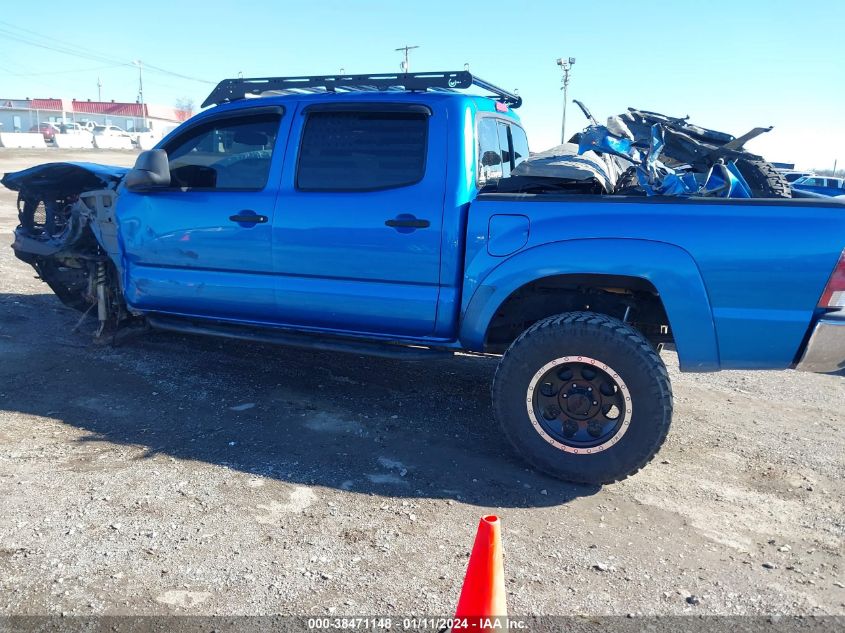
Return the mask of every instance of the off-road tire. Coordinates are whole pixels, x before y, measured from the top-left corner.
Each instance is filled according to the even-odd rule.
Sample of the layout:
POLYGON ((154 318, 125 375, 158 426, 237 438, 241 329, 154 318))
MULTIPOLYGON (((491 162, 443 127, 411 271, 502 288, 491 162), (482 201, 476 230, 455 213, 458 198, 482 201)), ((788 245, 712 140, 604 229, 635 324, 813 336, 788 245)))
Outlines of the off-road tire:
POLYGON ((671 422, 673 405, 671 386, 665 365, 649 342, 636 330, 615 318, 593 312, 570 312, 543 319, 530 327, 512 343, 501 359, 494 378, 492 392, 494 414, 507 438, 525 460, 538 470, 567 481, 599 485, 619 481, 636 472, 651 460, 664 442, 671 422), (617 375, 625 383, 631 404, 630 423, 612 445, 597 452, 574 453, 557 447, 545 438, 532 422, 529 386, 541 369, 554 361, 567 357, 594 359, 617 375))
POLYGON ((790 183, 771 163, 761 159, 740 158, 736 160, 737 168, 751 188, 751 192, 754 197, 775 198, 792 198, 790 183))

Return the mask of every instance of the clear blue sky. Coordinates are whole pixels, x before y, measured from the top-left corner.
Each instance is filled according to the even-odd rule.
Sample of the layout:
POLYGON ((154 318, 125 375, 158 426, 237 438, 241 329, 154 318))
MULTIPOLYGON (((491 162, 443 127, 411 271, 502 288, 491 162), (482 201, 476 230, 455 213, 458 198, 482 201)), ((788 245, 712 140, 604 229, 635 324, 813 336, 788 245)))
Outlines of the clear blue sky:
MULTIPOLYGON (((245 76, 316 74, 397 71, 401 55, 392 50, 405 44, 420 45, 411 57, 412 71, 461 69, 466 61, 474 73, 506 88, 518 88, 526 103, 520 112, 535 151, 554 145, 559 137, 561 98, 557 56, 576 57, 569 96, 585 101, 599 120, 632 106, 678 115, 690 114, 694 122, 738 135, 757 125, 774 125, 776 129, 748 145, 771 160, 796 162, 802 167, 830 168, 835 158, 845 165, 845 0, 816 0, 808 4, 776 0, 640 1, 533 0, 508 2, 303 0, 296 2, 226 2, 186 0, 92 1, 73 4, 44 0, 31 5, 19 2, 5 4, 0 19, 0 98, 45 97, 96 98, 98 74, 103 83, 103 99, 134 101, 137 94, 137 68, 115 64, 134 60, 213 83, 242 71, 245 76), (11 34, 67 51, 85 49, 88 59, 14 40, 11 34)), ((177 97, 190 96, 198 105, 213 86, 148 70, 144 76, 146 101, 172 105, 177 97)), ((582 127, 584 120, 577 108, 569 108, 568 131, 582 127)))

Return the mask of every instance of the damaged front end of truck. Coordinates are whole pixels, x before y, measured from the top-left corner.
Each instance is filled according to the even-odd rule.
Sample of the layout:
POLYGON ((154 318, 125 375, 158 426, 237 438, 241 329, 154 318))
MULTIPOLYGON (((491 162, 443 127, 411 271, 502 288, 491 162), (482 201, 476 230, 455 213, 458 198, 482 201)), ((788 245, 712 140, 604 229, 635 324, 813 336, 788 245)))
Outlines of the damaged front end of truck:
POLYGON ((32 266, 65 305, 87 314, 96 309, 99 324, 96 335, 116 331, 119 324, 130 316, 122 299, 117 227, 114 215, 117 187, 128 170, 124 168, 85 163, 49 163, 6 175, 0 181, 6 188, 18 192, 19 225, 15 231, 13 247, 16 256, 32 266))

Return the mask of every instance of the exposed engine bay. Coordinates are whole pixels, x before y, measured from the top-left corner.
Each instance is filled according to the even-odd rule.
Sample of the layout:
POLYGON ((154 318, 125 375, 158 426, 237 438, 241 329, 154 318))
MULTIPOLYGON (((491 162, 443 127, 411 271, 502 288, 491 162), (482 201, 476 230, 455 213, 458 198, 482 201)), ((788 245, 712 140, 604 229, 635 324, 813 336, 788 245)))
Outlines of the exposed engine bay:
POLYGON ((118 251, 118 240, 114 212, 117 186, 128 169, 85 163, 50 163, 4 176, 0 182, 8 188, 18 192, 18 213, 20 225, 16 231, 13 248, 17 257, 31 265, 65 305, 87 314, 96 308, 98 321, 97 337, 117 330, 117 326, 130 317, 122 298, 118 251))

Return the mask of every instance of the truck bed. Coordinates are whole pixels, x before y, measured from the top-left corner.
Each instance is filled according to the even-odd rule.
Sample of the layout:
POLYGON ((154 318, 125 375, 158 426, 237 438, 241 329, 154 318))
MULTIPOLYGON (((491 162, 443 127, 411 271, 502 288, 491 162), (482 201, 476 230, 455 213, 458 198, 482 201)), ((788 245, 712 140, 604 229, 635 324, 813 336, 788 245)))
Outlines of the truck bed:
MULTIPOLYGON (((815 315, 817 302, 845 244, 845 204, 836 200, 780 199, 726 199, 617 196, 483 193, 473 202, 469 213, 463 313, 474 315, 473 296, 504 293, 520 284, 521 269, 545 277, 578 273, 630 275, 647 279, 658 289, 668 312, 679 353, 686 369, 705 370, 724 368, 785 368, 793 365, 815 315), (713 340, 708 340, 707 331, 713 331, 713 340)), ((464 330, 462 338, 478 335, 464 330)))

